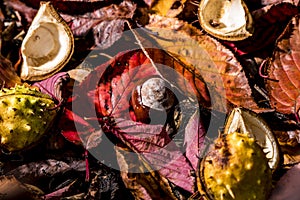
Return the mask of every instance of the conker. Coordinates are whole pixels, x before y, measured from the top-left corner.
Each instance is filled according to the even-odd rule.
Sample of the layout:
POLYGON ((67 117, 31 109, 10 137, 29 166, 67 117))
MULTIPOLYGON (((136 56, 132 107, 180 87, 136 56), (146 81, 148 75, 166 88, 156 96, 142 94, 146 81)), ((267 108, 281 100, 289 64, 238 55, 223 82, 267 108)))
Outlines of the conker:
POLYGON ((130 102, 133 111, 135 116, 135 121, 151 124, 164 123, 166 122, 167 116, 172 107, 177 104, 177 99, 174 93, 169 89, 170 87, 167 82, 162 79, 158 77, 154 77, 147 80, 142 84, 137 86, 133 91, 130 102))

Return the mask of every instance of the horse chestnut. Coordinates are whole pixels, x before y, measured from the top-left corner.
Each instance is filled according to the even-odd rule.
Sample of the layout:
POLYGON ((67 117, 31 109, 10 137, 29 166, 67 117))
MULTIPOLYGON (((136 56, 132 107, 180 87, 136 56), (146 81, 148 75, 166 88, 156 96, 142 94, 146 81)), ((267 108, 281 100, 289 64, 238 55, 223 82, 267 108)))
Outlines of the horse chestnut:
POLYGON ((134 120, 145 123, 151 123, 155 124, 160 123, 165 123, 166 119, 169 112, 174 105, 176 105, 177 101, 175 94, 169 89, 167 82, 160 78, 156 77, 147 80, 142 84, 137 86, 133 91, 130 102, 132 109, 134 113, 134 120))

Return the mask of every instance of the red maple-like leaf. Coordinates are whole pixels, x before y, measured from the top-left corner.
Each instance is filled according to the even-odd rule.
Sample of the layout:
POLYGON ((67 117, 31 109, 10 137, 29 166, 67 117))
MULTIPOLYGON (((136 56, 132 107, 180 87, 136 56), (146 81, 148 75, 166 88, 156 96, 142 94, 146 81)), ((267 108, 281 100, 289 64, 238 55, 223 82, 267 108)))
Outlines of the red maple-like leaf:
MULTIPOLYGON (((190 172, 196 170, 200 148, 203 143, 205 134, 199 115, 195 114, 188 123, 187 128, 183 128, 185 140, 185 146, 179 147, 172 139, 175 130, 167 128, 164 124, 146 124, 132 120, 134 114, 130 109, 129 100, 135 87, 151 77, 161 76, 161 71, 157 67, 152 65, 148 57, 140 50, 134 50, 119 54, 108 62, 97 67, 79 86, 74 88, 72 98, 66 107, 65 114, 62 118, 61 123, 62 132, 65 137, 70 140, 77 143, 81 140, 85 144, 89 134, 100 128, 110 138, 116 138, 112 140, 116 148, 122 148, 130 149, 136 159, 133 159, 131 154, 128 158, 125 154, 121 157, 126 160, 126 166, 136 166, 132 168, 140 169, 139 165, 146 166, 147 171, 158 171, 159 175, 164 177, 176 185, 191 193, 195 191, 194 185, 195 179, 190 172), (184 154, 187 150, 187 156, 184 154)), ((182 86, 181 90, 193 92, 187 89, 185 84, 182 85, 178 84, 178 87, 182 86)), ((120 162, 120 168, 124 167, 123 162, 120 162)), ((158 181, 158 179, 154 179, 152 184, 158 181)), ((195 104, 199 105, 196 98, 195 104)), ((147 187, 141 183, 141 187, 147 187)))

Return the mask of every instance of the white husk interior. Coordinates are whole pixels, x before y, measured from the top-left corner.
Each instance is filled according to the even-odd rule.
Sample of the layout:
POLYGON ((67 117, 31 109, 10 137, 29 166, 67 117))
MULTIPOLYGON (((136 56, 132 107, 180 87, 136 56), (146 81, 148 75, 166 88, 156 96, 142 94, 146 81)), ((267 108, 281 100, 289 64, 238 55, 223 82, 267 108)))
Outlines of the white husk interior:
POLYGON ((201 0, 199 7, 199 17, 201 25, 205 30, 212 34, 216 36, 231 37, 237 35, 242 34, 250 36, 251 34, 246 30, 247 26, 247 14, 244 6, 242 0, 201 0))
POLYGON ((23 41, 21 49, 23 60, 21 71, 21 78, 25 80, 36 79, 41 79, 45 74, 45 77, 52 72, 61 69, 66 62, 65 61, 71 56, 69 56, 73 51, 72 47, 73 39, 72 34, 70 37, 70 31, 66 31, 67 27, 62 23, 58 22, 56 18, 52 16, 51 10, 46 6, 49 4, 42 4, 28 31, 28 32, 23 41))

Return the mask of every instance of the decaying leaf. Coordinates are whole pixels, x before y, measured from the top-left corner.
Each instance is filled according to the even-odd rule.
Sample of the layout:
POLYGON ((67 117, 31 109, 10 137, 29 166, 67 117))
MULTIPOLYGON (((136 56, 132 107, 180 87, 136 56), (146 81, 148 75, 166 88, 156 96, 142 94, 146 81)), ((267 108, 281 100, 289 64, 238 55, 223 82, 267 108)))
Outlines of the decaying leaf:
POLYGON ((201 0, 199 6, 199 10, 198 15, 200 24, 203 29, 210 34, 214 36, 223 40, 236 41, 245 39, 251 36, 254 28, 253 21, 251 14, 249 11, 247 6, 243 0, 234 0, 230 1, 222 0, 201 0))
POLYGON ((278 39, 276 45, 272 58, 269 61, 268 72, 268 78, 264 81, 266 81, 267 90, 269 94, 271 106, 276 109, 276 111, 286 114, 294 114, 299 116, 300 102, 300 91, 299 93, 300 83, 299 79, 300 75, 300 65, 299 67, 300 52, 299 54, 300 49, 298 44, 300 35, 300 18, 297 14, 290 22, 283 33, 278 39))
MULTIPOLYGON (((199 76, 203 78, 205 84, 208 89, 212 108, 219 111, 225 112, 228 108, 228 103, 254 110, 259 110, 258 106, 251 95, 252 93, 246 76, 242 67, 230 50, 226 48, 220 43, 214 39, 202 33, 198 30, 186 23, 172 18, 165 18, 153 15, 150 19, 150 24, 146 27, 157 34, 150 35, 160 46, 162 48, 171 53, 176 58, 183 62, 187 66, 186 71, 192 72, 193 74, 190 78, 191 83, 195 77, 199 76)), ((198 98, 199 102, 205 104, 202 100, 198 98)), ((197 88, 201 88, 202 86, 197 85, 197 88)))
POLYGON ((93 178, 91 181, 91 184, 87 193, 85 197, 85 199, 109 199, 113 200, 124 199, 132 199, 132 196, 131 196, 129 191, 126 191, 124 184, 122 180, 118 171, 115 171, 110 169, 103 165, 100 165, 100 168, 92 174, 93 178))
POLYGON ((300 162, 300 148, 299 141, 300 131, 297 129, 288 129, 286 128, 282 130, 275 130, 273 131, 280 146, 280 150, 282 157, 282 163, 284 166, 288 166, 296 164, 300 162))
POLYGON ((69 27, 66 23, 57 12, 50 2, 46 3, 44 1, 41 5, 33 21, 32 22, 22 43, 21 51, 23 60, 20 75, 23 80, 35 81, 42 80, 48 78, 53 75, 59 71, 67 64, 71 57, 73 53, 74 49, 74 40, 73 36, 69 27))

